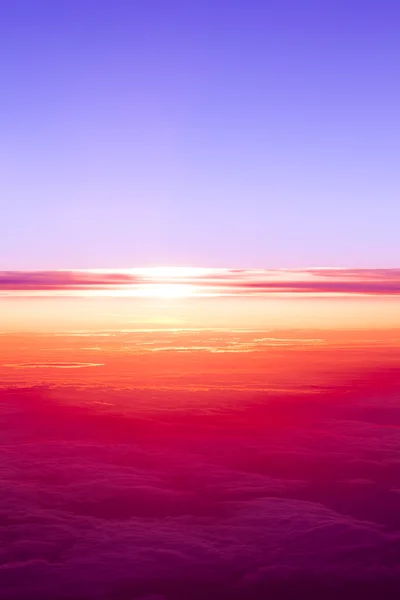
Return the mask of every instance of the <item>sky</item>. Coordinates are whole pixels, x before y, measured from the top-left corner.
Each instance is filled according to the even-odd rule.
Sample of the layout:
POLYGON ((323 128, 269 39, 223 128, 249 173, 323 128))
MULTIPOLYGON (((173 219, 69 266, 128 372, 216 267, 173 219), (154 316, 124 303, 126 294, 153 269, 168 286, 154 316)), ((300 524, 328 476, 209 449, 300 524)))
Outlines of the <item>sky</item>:
POLYGON ((1 210, 0 269, 44 269, 117 268, 162 265, 259 268, 330 266, 381 268, 398 267, 400 210, 398 161, 400 132, 399 31, 400 6, 395 1, 300 1, 222 0, 185 1, 3 0, 0 7, 0 66, 2 94, 0 100, 0 198, 1 210))
POLYGON ((400 119, 400 3, 392 1, 341 0, 0 0, 0 600, 353 600, 400 599, 400 235, 399 161, 400 119))

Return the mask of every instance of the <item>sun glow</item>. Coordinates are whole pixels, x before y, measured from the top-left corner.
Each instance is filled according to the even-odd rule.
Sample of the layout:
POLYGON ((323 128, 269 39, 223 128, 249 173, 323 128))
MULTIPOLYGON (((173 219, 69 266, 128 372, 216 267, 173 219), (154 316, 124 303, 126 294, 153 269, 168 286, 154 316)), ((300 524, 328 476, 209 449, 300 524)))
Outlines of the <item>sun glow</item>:
POLYGON ((164 278, 169 279, 178 278, 203 277, 219 271, 216 269, 193 267, 181 267, 167 266, 165 267, 157 267, 141 268, 135 269, 135 272, 150 278, 164 278))
MULTIPOLYGON (((143 267, 116 269, 90 269, 91 273, 105 274, 108 273, 115 273, 135 275, 151 280, 155 279, 196 278, 218 273, 224 273, 226 269, 207 268, 182 266, 155 266, 153 267, 143 267)), ((84 269, 80 272, 86 272, 84 269)))
POLYGON ((196 295, 196 286, 188 284, 169 284, 158 284, 144 285, 136 291, 135 295, 147 297, 168 298, 187 298, 196 295))

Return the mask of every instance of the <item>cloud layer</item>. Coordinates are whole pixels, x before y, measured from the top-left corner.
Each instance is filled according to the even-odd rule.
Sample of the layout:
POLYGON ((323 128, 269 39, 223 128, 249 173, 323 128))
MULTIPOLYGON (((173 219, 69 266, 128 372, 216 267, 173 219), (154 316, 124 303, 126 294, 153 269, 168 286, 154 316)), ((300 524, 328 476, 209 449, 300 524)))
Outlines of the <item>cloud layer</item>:
POLYGON ((349 598, 395 598, 400 591, 400 412, 398 405, 400 382, 397 368, 379 369, 313 395, 246 395, 219 403, 199 392, 196 409, 180 408, 179 396, 172 391, 159 392, 159 409, 148 391, 149 411, 140 411, 135 390, 92 389, 58 388, 3 389, 0 393, 2 430, 0 480, 0 598, 15 600, 117 599, 122 600, 232 600, 349 598), (102 406, 89 401, 108 397, 109 404, 102 406))
POLYGON ((147 269, 113 270, 108 271, 92 270, 52 271, 0 271, 0 293, 8 295, 23 293, 42 293, 50 295, 55 293, 82 294, 92 292, 99 293, 103 292, 120 294, 145 295, 161 294, 168 288, 169 293, 174 286, 184 294, 193 295, 225 295, 296 294, 341 294, 396 295, 400 294, 400 269, 377 269, 373 270, 341 269, 267 270, 203 269, 176 268, 172 269, 147 269))

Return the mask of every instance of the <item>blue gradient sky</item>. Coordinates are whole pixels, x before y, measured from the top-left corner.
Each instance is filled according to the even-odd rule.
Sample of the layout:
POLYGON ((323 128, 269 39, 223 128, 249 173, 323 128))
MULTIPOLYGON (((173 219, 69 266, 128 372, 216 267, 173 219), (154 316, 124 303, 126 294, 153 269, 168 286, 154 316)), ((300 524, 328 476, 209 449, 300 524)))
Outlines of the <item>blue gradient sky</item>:
POLYGON ((351 266, 356 267, 391 267, 400 264, 400 178, 400 4, 394 1, 220 0, 106 0, 2 0, 0 8, 0 70, 1 74, 0 119, 0 194, 1 212, 0 265, 2 269, 116 267, 160 264, 249 267, 351 266))

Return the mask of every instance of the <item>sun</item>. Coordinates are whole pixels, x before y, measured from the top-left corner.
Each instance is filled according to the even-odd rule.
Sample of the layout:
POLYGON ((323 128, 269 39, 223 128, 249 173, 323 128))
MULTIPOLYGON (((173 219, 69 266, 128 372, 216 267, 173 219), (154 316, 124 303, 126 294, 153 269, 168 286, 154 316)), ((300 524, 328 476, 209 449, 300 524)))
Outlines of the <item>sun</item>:
POLYGON ((135 286, 129 293, 134 296, 175 299, 182 298, 189 298, 194 296, 203 295, 201 286, 199 286, 199 278, 205 277, 216 270, 215 269, 195 267, 171 266, 162 266, 158 267, 153 267, 137 268, 129 270, 129 272, 142 278, 142 282, 139 286, 135 286))

